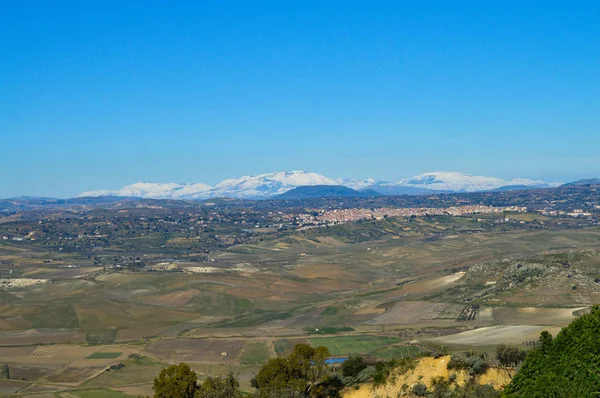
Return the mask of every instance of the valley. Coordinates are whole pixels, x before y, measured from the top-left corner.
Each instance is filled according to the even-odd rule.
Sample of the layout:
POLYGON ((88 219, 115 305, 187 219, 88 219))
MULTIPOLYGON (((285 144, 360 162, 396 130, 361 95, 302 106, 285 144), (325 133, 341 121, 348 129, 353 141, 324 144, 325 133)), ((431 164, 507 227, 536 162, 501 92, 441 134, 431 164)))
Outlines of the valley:
POLYGON ((246 201, 223 199, 206 202, 120 199, 57 203, 22 202, 19 209, 4 209, 0 221, 0 363, 9 367, 11 378, 0 380, 0 394, 28 397, 92 397, 152 394, 152 380, 166 364, 186 362, 202 376, 237 373, 243 390, 251 391, 250 380, 268 359, 288 355, 297 343, 327 347, 333 357, 355 353, 383 359, 411 357, 422 352, 423 347, 408 344, 416 340, 427 349, 448 352, 470 349, 493 353, 497 344, 510 343, 529 349, 544 329, 554 334, 600 300, 600 256, 599 197, 594 187, 524 191, 443 195, 437 197, 332 198, 282 201, 246 201), (390 216, 317 224, 304 214, 322 215, 331 210, 374 209, 374 204, 389 211, 390 216), (503 207, 498 211, 484 213, 394 214, 392 210, 425 207, 427 202, 436 202, 435 208, 446 209, 459 205, 503 207), (588 213, 584 216, 568 215, 578 209, 588 213), (523 207, 521 212, 507 206, 523 207))

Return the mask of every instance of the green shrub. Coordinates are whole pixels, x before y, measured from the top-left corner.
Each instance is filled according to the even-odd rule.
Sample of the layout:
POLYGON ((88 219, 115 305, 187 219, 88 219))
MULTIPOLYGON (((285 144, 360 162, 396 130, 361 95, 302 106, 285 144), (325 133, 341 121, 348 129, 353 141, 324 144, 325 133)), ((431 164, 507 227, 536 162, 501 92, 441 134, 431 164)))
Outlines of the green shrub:
POLYGON ((412 393, 417 396, 422 397, 427 395, 427 386, 423 383, 416 383, 412 388, 412 393))
POLYGON ((367 365, 364 360, 362 356, 358 355, 353 355, 346 360, 342 364, 342 375, 345 377, 350 377, 352 378, 357 376, 361 371, 367 367, 367 365))

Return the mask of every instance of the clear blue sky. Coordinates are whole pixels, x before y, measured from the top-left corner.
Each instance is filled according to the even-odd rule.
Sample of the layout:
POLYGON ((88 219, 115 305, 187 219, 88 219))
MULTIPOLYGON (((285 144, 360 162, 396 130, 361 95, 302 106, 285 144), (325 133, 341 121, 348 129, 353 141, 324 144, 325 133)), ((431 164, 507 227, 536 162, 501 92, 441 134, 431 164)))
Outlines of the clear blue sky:
POLYGON ((301 169, 336 177, 374 178, 393 181, 426 171, 445 170, 510 178, 524 177, 563 181, 600 175, 600 1, 377 1, 244 1, 0 1, 0 198, 18 195, 71 196, 90 189, 115 189, 137 181, 218 183, 221 179, 266 172, 301 169))

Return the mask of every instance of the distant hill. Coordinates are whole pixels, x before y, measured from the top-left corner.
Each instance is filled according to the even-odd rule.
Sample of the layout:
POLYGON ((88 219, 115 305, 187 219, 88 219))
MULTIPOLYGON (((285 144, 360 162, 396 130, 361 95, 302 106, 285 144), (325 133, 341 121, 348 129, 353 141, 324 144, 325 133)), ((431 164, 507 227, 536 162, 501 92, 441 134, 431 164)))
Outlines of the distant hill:
MULTIPOLYGON (((511 185, 509 186, 505 186, 501 187, 491 190, 491 192, 514 191, 525 190, 536 189, 536 187, 534 187, 523 185, 511 185)), ((548 188, 546 187, 539 187, 542 188, 548 188)))
POLYGON ((67 199, 40 197, 32 197, 24 196, 5 199, 0 199, 0 212, 13 212, 27 210, 49 208, 66 208, 74 206, 97 206, 110 205, 118 203, 142 201, 142 198, 132 197, 105 196, 73 198, 67 199))
POLYGON ((600 178, 592 178, 590 179, 583 179, 567 183, 562 186, 573 186, 592 185, 600 185, 600 178))
POLYGON ((303 199, 329 197, 357 197, 380 196, 377 192, 372 190, 360 191, 340 185, 313 185, 311 186, 301 186, 290 190, 273 198, 278 199, 303 199))

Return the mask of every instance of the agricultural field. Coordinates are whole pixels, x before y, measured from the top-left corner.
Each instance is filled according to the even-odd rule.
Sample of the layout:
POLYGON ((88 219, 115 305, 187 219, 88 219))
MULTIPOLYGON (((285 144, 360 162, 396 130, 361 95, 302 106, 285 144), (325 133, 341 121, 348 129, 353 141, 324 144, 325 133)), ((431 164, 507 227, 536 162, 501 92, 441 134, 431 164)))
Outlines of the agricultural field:
POLYGON ((292 352, 295 345, 300 344, 310 344, 308 339, 299 338, 297 339, 287 339, 275 340, 274 345, 274 349, 277 356, 281 358, 286 357, 292 352))
POLYGON ((151 385, 154 378, 160 371, 162 367, 166 366, 166 363, 155 360, 151 358, 138 355, 131 355, 127 358, 119 361, 123 366, 119 368, 113 369, 108 368, 96 377, 88 381, 84 385, 86 388, 99 387, 103 386, 118 389, 133 385, 138 386, 145 386, 145 390, 151 390, 151 385))
POLYGON ((250 342, 246 345, 241 354, 239 360, 241 365, 259 365, 267 362, 270 357, 270 348, 267 342, 256 341, 254 342, 250 342))
POLYGON ((518 326, 496 326, 484 327, 452 335, 430 339, 432 341, 452 346, 470 346, 474 347, 483 346, 494 346, 500 344, 513 344, 525 346, 527 342, 531 342, 537 340, 541 332, 545 330, 549 331, 553 335, 560 331, 560 327, 550 327, 538 326, 520 325, 518 326))
POLYGON ((97 352, 85 358, 86 359, 91 359, 89 360, 96 359, 112 359, 119 358, 122 354, 122 352, 97 352))
MULTIPOLYGON (((259 223, 278 214, 266 202, 253 204, 222 202, 209 209, 194 203, 161 205, 151 209, 124 204, 110 209, 61 210, 47 215, 0 217, 0 228, 6 235, 37 228, 39 239, 29 242, 0 241, 0 281, 0 311, 0 365, 9 365, 12 380, 0 381, 0 394, 44 394, 54 397, 121 397, 151 394, 152 379, 169 363, 188 362, 201 378, 234 370, 246 388, 261 365, 271 358, 287 356, 297 343, 328 347, 332 355, 364 354, 384 359, 418 355, 423 349, 406 344, 412 340, 452 349, 481 349, 492 352, 497 343, 532 343, 543 329, 555 333, 600 300, 600 229, 588 221, 542 216, 532 212, 473 216, 394 217, 314 228, 280 227, 240 228, 241 219, 259 223), (207 227, 197 228, 217 213, 228 215, 207 227)), ((429 200, 449 201, 453 198, 401 198, 421 205, 429 200)), ((306 214, 307 208, 289 204, 280 210, 306 214)), ((324 201, 335 209, 337 201, 324 201)))
POLYGON ((168 361, 173 363, 188 362, 225 364, 238 362, 238 358, 246 345, 246 341, 241 339, 174 339, 170 340, 159 340, 148 345, 144 350, 152 356, 159 358, 164 358, 168 361))
POLYGON ((102 388, 104 389, 75 390, 71 390, 63 392, 59 392, 55 393, 55 398, 131 398, 135 395, 129 395, 118 391, 102 388))
POLYGON ((389 346, 399 341, 399 339, 393 337, 377 336, 360 336, 355 336, 326 337, 318 338, 310 338, 309 341, 314 346, 323 346, 329 349, 330 354, 333 356, 337 356, 355 354, 370 354, 379 350, 386 346, 389 346))

